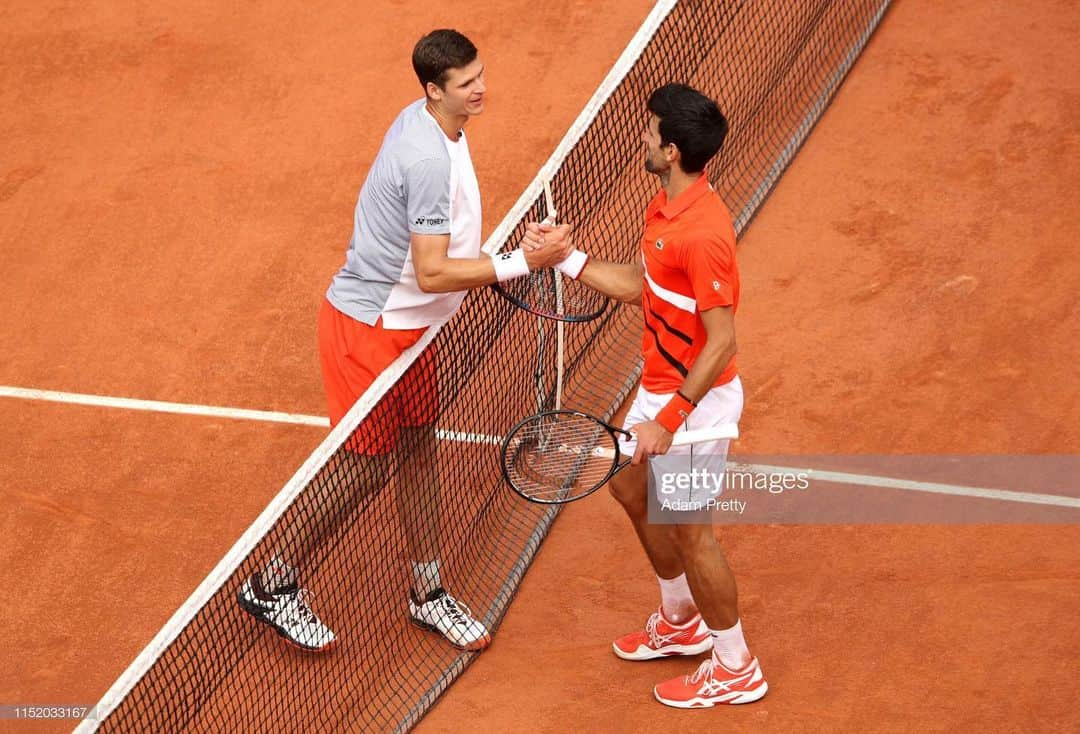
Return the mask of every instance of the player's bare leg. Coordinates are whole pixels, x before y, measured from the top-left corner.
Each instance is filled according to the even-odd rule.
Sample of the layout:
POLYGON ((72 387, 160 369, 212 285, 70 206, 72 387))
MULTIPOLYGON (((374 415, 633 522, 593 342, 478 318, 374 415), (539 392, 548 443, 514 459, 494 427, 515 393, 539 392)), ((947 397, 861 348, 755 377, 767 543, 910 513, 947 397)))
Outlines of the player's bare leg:
POLYGON ((646 464, 629 466, 614 477, 609 486, 612 495, 620 502, 630 519, 657 576, 661 594, 661 608, 649 616, 642 628, 616 639, 613 643, 613 651, 618 657, 628 660, 647 660, 676 655, 696 655, 706 651, 712 646, 708 628, 697 610, 684 574, 684 564, 676 545, 673 527, 669 525, 650 523, 648 516, 648 470, 646 464))
POLYGON ((411 560, 413 585, 409 600, 410 619, 417 625, 440 634, 450 643, 462 649, 477 650, 487 647, 491 638, 486 626, 474 618, 469 609, 444 589, 441 572, 439 487, 437 481, 437 439, 433 425, 404 428, 399 451, 398 494, 400 516, 405 526, 411 560))
POLYGON ((691 590, 712 638, 712 655, 691 674, 664 681, 655 686, 654 695, 661 703, 678 708, 693 708, 713 706, 719 704, 741 704, 757 701, 767 693, 768 686, 757 660, 751 656, 746 644, 738 614, 738 600, 735 580, 713 531, 711 523, 691 524, 674 525, 674 535, 678 551, 683 563, 691 590))
POLYGON ((286 586, 296 583, 296 569, 303 568, 319 547, 332 543, 350 518, 357 514, 386 486, 393 458, 391 454, 365 455, 342 449, 339 454, 322 467, 312 482, 305 488, 287 513, 277 551, 262 575, 268 591, 273 591, 275 586, 286 586))
POLYGON ((377 496, 388 483, 394 457, 390 450, 382 449, 381 453, 369 452, 360 436, 387 434, 392 430, 394 417, 391 411, 379 411, 369 416, 300 494, 279 525, 283 529, 274 554, 261 575, 262 587, 269 592, 297 585, 299 569, 304 568, 318 549, 333 542, 350 519, 377 496))
POLYGON ((363 509, 386 483, 392 455, 388 454, 371 456, 350 453, 345 449, 322 468, 315 478, 300 494, 279 525, 283 530, 275 545, 279 549, 262 570, 251 574, 236 593, 240 607, 261 623, 269 625, 292 644, 309 651, 325 651, 337 643, 337 636, 312 610, 309 591, 299 585, 299 568, 306 565, 318 550, 332 544, 348 520, 363 509))
POLYGON ((675 548, 686 574, 688 583, 699 611, 711 629, 727 629, 738 621, 738 598, 736 581, 713 531, 711 524, 683 524, 670 526, 675 548))
POLYGON ((437 478, 437 442, 433 425, 403 428, 398 451, 398 467, 397 494, 400 516, 405 527, 410 557, 414 565, 416 591, 423 595, 441 586, 438 568, 440 553, 439 542, 440 513, 437 478))
POLYGON ((648 523, 648 469, 646 464, 630 465, 614 476, 609 484, 609 491, 624 509, 658 577, 666 579, 676 578, 684 572, 682 561, 674 545, 671 526, 648 523))

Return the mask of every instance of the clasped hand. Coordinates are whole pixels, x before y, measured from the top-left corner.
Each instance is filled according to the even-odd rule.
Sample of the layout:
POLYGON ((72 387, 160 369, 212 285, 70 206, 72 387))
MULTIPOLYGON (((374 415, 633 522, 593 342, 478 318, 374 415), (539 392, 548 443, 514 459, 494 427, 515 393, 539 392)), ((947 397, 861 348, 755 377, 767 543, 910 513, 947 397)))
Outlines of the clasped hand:
POLYGON ((526 232, 520 246, 524 253, 531 270, 553 267, 567 258, 574 248, 570 234, 572 227, 568 224, 553 225, 546 223, 529 222, 526 226, 526 232))

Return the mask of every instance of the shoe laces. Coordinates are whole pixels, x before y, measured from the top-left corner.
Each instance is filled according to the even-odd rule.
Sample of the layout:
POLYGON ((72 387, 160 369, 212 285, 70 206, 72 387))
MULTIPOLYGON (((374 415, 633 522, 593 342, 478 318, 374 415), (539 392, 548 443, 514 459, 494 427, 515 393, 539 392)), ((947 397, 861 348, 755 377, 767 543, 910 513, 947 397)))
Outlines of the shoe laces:
POLYGON ((292 618, 298 621, 309 624, 318 623, 318 619, 310 605, 310 600, 314 600, 314 596, 307 588, 302 588, 292 594, 287 607, 292 618))
POLYGON ((652 614, 647 621, 645 626, 645 630, 653 647, 657 648, 669 642, 680 633, 681 629, 676 629, 668 634, 661 634, 658 630, 662 617, 661 612, 657 611, 652 614))
POLYGON ((694 684, 698 683, 707 677, 711 677, 714 669, 715 662, 710 654, 710 657, 702 662, 694 673, 686 678, 687 684, 694 684))
POLYGON ((466 626, 473 622, 472 612, 464 603, 460 602, 448 594, 444 594, 438 602, 443 613, 456 625, 466 626))
POLYGON ((645 626, 645 630, 653 647, 659 647, 665 641, 657 630, 660 620, 660 612, 654 612, 648 619, 645 626))

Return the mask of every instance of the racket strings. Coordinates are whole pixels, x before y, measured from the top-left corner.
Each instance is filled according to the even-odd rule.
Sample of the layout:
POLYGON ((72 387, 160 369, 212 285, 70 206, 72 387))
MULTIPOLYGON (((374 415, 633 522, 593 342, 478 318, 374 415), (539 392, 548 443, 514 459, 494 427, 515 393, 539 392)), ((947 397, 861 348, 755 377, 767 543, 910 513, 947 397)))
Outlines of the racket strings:
POLYGON ((518 491, 537 499, 557 500, 589 493, 606 480, 613 468, 613 457, 596 450, 613 448, 614 440, 606 429, 590 419, 579 416, 561 414, 539 416, 534 420, 521 425, 510 438, 504 455, 507 475, 518 491))
POLYGON ((498 284, 507 294, 520 301, 532 312, 560 318, 569 318, 593 317, 604 310, 608 300, 597 291, 565 276, 561 276, 561 283, 556 283, 557 270, 548 268, 535 271, 524 277, 498 284))

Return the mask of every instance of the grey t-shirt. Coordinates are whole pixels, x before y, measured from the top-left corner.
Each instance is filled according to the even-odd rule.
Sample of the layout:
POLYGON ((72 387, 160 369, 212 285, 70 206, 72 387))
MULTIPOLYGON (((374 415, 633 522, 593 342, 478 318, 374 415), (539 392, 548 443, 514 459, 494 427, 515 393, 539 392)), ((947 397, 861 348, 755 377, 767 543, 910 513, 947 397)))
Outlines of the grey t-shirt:
POLYGON ((381 317, 386 328, 415 328, 443 322, 457 310, 465 293, 431 294, 419 290, 411 260, 410 233, 451 236, 449 255, 453 257, 478 257, 480 250, 480 210, 479 191, 463 131, 458 141, 450 141, 426 108, 423 98, 405 108, 390 127, 358 197, 354 218, 354 227, 344 266, 335 276, 327 292, 327 299, 340 311, 371 326, 381 317))

